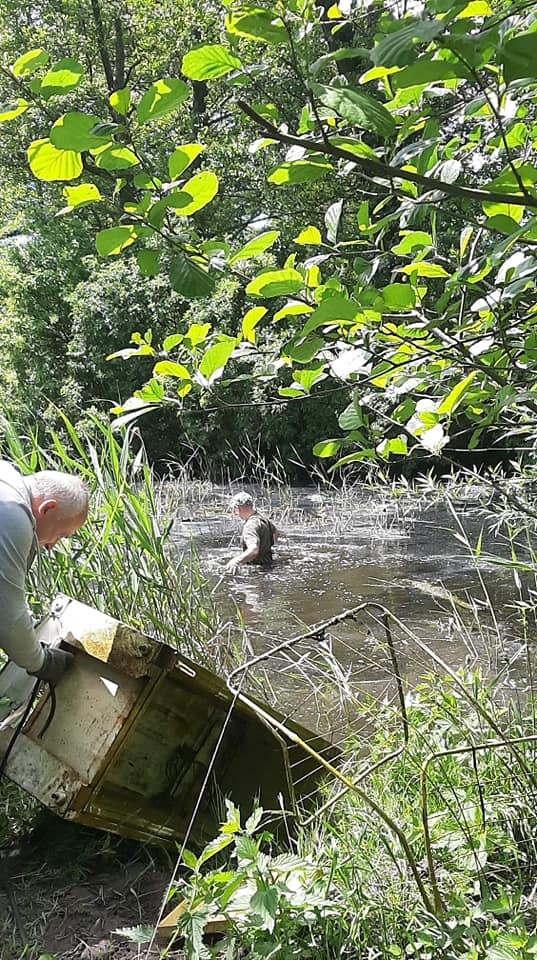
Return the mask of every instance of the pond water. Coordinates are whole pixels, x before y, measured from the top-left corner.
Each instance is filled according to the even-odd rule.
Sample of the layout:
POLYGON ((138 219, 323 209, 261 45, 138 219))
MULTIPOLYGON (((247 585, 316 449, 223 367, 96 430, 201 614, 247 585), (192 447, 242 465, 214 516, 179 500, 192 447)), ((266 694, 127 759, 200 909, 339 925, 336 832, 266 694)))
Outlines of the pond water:
MULTIPOLYGON (((226 510, 230 490, 216 489, 212 506, 198 505, 175 520, 174 538, 181 553, 192 542, 203 571, 212 579, 213 595, 223 617, 243 621, 250 655, 258 654, 366 601, 383 605, 401 621, 417 642, 411 642, 403 630, 394 625, 401 671, 414 682, 433 667, 433 661, 417 644, 422 641, 451 668, 477 662, 487 673, 509 668, 509 676, 520 678, 524 665, 524 648, 515 604, 520 598, 512 572, 493 562, 481 559, 478 569, 471 548, 480 542, 481 555, 508 556, 506 541, 493 532, 494 515, 480 502, 459 502, 455 516, 445 503, 419 504, 366 493, 347 496, 294 489, 291 503, 274 493, 260 492, 259 511, 270 515, 282 532, 270 571, 243 565, 236 575, 224 574, 225 562, 240 551, 240 523, 226 510)), ((374 610, 373 622, 370 614, 329 629, 329 646, 344 683, 350 676, 360 689, 380 697, 393 674, 384 643, 385 635, 374 610)))

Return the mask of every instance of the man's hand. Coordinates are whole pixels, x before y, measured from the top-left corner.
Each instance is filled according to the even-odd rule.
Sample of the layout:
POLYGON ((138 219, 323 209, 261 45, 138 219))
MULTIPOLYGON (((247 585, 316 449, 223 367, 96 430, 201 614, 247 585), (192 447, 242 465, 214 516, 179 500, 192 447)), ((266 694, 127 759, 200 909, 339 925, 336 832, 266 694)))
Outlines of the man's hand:
POLYGON ((228 561, 225 567, 225 571, 229 573, 236 573, 239 568, 241 564, 239 559, 235 557, 228 561))
POLYGON ((30 674, 45 682, 49 682, 52 686, 56 686, 67 669, 73 659, 73 654, 63 650, 43 646, 44 660, 40 669, 30 674))

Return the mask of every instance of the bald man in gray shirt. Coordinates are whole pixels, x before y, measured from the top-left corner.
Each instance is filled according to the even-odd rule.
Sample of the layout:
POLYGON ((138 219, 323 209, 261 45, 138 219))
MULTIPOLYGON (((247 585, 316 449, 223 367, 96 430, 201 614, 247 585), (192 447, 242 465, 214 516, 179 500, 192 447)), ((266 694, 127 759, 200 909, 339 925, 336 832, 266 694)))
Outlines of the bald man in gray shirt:
POLYGON ((52 683, 57 682, 68 664, 70 655, 63 651, 42 647, 36 637, 31 616, 26 599, 25 582, 27 573, 40 546, 51 550, 59 539, 72 535, 86 519, 88 510, 88 493, 80 478, 55 471, 43 471, 24 477, 8 461, 0 461, 0 644, 10 660, 22 667, 30 674, 52 683))

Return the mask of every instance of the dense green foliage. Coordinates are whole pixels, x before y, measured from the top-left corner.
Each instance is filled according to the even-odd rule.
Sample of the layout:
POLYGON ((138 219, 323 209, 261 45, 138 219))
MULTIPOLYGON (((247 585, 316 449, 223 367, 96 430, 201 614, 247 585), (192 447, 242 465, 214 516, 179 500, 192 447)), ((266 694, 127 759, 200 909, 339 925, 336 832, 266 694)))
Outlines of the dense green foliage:
POLYGON ((343 771, 351 789, 341 791, 341 783, 330 781, 319 814, 287 825, 297 838, 293 853, 282 852, 270 832, 270 813, 258 809, 245 821, 230 802, 220 833, 199 855, 182 850, 182 873, 171 888, 184 906, 177 926, 188 960, 221 956, 225 946, 227 958, 313 958, 418 957, 424 960, 531 960, 537 945, 533 899, 536 857, 534 795, 534 717, 503 709, 477 673, 449 679, 430 674, 408 699, 405 736, 401 714, 375 701, 362 706, 368 721, 368 742, 352 744, 343 771), (213 946, 203 937, 204 925, 216 917, 226 920, 224 939, 213 946), (407 849, 388 825, 390 817, 409 844, 407 849))
POLYGON ((534 412, 534 320, 536 173, 530 157, 536 133, 533 5, 466 0, 430 0, 404 16, 395 8, 317 7, 305 0, 260 7, 232 4, 203 12, 193 46, 188 7, 170 3, 169 14, 181 27, 168 63, 160 55, 153 3, 132 3, 127 16, 119 7, 77 4, 73 11, 93 21, 87 47, 101 60, 98 71, 73 57, 76 16, 70 21, 71 39, 60 50, 49 26, 19 32, 33 48, 12 61, 2 77, 11 100, 2 113, 8 151, 13 139, 27 147, 28 169, 10 161, 11 175, 49 202, 63 181, 64 212, 93 233, 100 257, 134 257, 146 282, 163 278, 182 303, 219 297, 222 284, 233 285, 233 309, 208 325, 171 321, 164 337, 150 315, 124 355, 153 358, 153 377, 130 401, 122 393, 117 409, 129 415, 167 404, 184 415, 219 383, 238 383, 245 366, 280 398, 297 401, 319 392, 331 399, 334 382, 348 395, 338 425, 344 435, 316 443, 316 454, 346 462, 406 457, 412 450, 434 456, 464 450, 532 448, 534 412))

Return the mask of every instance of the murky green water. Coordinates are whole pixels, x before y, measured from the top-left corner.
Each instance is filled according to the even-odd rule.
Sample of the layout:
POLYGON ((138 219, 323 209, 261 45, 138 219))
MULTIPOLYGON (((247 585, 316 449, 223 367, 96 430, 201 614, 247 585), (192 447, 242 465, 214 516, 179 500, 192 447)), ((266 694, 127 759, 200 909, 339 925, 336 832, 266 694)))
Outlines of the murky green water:
MULTIPOLYGON (((216 492, 222 503, 178 519, 175 528, 178 550, 192 538, 203 569, 213 580, 214 595, 222 615, 236 621, 235 603, 244 622, 251 655, 259 654, 325 620, 367 601, 387 607, 411 633, 393 627, 401 670, 414 683, 435 664, 411 639, 414 634, 452 668, 476 662, 486 671, 496 672, 512 662, 509 673, 517 675, 524 663, 523 637, 513 604, 519 599, 512 572, 482 560, 478 572, 472 552, 455 537, 462 532, 474 546, 482 536, 481 552, 505 557, 507 545, 490 530, 494 518, 481 506, 461 504, 457 522, 445 505, 437 504, 418 510, 367 495, 347 499, 343 505, 338 495, 318 497, 306 490, 295 491, 292 509, 273 501, 271 515, 284 534, 275 549, 275 564, 269 571, 244 565, 235 576, 224 574, 225 562, 239 550, 240 524, 226 512, 227 491, 216 492)), ((341 672, 340 683, 381 697, 393 674, 383 643, 385 635, 376 610, 373 618, 366 614, 331 629, 323 645, 303 644, 304 656, 321 670, 324 655, 341 672)), ((301 645, 294 652, 293 665, 275 657, 273 665, 282 679, 289 675, 289 690, 296 680, 301 645)))

